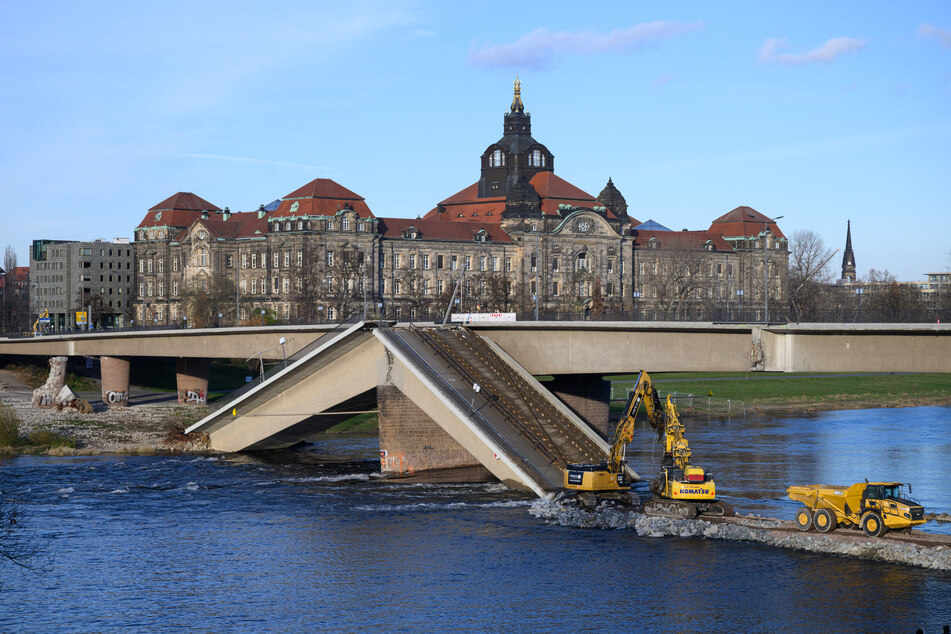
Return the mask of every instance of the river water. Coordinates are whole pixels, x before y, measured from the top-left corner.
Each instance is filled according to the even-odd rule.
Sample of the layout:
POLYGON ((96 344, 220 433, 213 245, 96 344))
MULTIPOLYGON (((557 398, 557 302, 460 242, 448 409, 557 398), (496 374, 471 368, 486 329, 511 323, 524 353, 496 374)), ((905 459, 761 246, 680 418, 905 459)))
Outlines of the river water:
MULTIPOLYGON (((744 544, 691 539, 639 537, 627 530, 589 530, 546 525, 527 512, 534 499, 494 483, 432 484, 380 478, 376 437, 331 439, 268 457, 22 457, 0 460, 2 486, 27 503, 34 525, 55 557, 51 570, 34 576, 0 565, 0 632, 201 631, 396 631, 806 631, 939 632, 951 619, 951 574, 744 544)), ((951 408, 918 408, 833 412, 809 417, 687 422, 695 461, 715 472, 720 492, 741 511, 791 518, 796 505, 783 495, 789 483, 847 483, 865 478, 910 481, 928 510, 950 511, 951 408)), ((651 476, 661 455, 642 429, 628 455, 636 470, 651 476)), ((931 524, 925 530, 951 532, 948 524, 931 524)))

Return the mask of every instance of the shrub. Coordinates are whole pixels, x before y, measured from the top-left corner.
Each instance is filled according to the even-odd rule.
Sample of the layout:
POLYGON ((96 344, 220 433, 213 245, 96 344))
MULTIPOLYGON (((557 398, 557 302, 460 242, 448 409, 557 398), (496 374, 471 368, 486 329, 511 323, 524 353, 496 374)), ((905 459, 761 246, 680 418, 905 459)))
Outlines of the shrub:
POLYGON ((59 433, 46 429, 37 429, 29 434, 30 443, 36 446, 55 447, 75 447, 75 441, 59 433))
POLYGON ((19 419, 14 410, 10 407, 0 403, 0 447, 15 447, 19 442, 19 419))

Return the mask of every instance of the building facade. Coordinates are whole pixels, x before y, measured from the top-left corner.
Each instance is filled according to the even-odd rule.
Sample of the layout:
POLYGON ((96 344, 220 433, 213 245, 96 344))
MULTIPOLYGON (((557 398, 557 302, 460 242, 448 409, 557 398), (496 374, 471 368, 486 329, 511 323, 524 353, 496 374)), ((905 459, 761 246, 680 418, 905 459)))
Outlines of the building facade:
POLYGON ((30 312, 34 319, 47 312, 50 320, 50 330, 58 331, 78 329, 76 313, 91 310, 90 318, 93 327, 108 328, 125 326, 131 313, 134 273, 133 268, 134 250, 128 238, 117 238, 111 241, 97 240, 89 242, 53 240, 34 240, 30 252, 30 267, 32 271, 30 301, 30 312))
POLYGON ((747 301, 747 319, 763 319, 765 292, 777 308, 784 303, 788 270, 786 240, 774 221, 747 207, 739 207, 715 220, 707 230, 674 232, 652 222, 642 223, 629 215, 626 200, 611 178, 596 197, 554 174, 554 155, 532 136, 531 119, 522 102, 519 82, 503 122, 503 135, 479 156, 479 179, 415 219, 376 217, 362 196, 329 179, 316 179, 257 211, 230 213, 192 193, 179 193, 151 208, 135 230, 135 323, 207 326, 261 323, 267 321, 334 321, 359 313, 372 317, 421 320, 440 317, 452 301, 454 311, 496 311, 570 315, 596 314, 657 319, 723 319, 738 301, 747 301))

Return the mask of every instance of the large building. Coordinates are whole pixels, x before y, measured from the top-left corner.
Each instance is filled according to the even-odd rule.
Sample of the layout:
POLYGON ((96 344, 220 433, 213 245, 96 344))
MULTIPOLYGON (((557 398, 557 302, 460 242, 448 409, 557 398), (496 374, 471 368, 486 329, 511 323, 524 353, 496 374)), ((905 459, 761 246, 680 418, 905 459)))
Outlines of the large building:
POLYGON ((130 313, 133 296, 133 248, 128 238, 117 238, 111 241, 101 240, 90 241, 34 240, 30 252, 31 283, 30 312, 34 318, 48 312, 50 329, 57 331, 81 328, 77 323, 77 313, 93 313, 88 317, 92 326, 101 328, 122 327, 128 324, 126 318, 130 313))
POLYGON ((329 179, 316 179, 257 211, 233 213, 190 193, 178 193, 150 209, 135 230, 136 274, 135 323, 210 326, 278 320, 337 320, 357 312, 399 319, 423 319, 441 316, 457 289, 455 309, 463 311, 518 311, 565 315, 598 314, 655 319, 726 319, 746 301, 744 315, 749 319, 764 319, 765 291, 776 308, 784 304, 788 269, 786 240, 774 221, 748 207, 739 207, 718 218, 703 231, 671 231, 652 221, 643 224, 629 215, 627 202, 610 177, 597 198, 554 174, 554 155, 533 137, 517 81, 513 101, 503 120, 503 135, 480 155, 478 181, 442 201, 420 219, 378 218, 361 196, 329 179))

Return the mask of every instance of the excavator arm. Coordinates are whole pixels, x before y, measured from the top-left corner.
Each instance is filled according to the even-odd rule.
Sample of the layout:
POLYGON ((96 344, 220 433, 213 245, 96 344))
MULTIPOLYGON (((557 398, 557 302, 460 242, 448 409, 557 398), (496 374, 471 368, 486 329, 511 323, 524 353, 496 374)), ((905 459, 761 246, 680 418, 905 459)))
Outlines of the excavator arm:
MULTIPOLYGON (((616 428, 612 443, 608 466, 612 473, 616 473, 621 469, 627 446, 632 442, 634 433, 636 416, 641 404, 644 404, 651 427, 661 433, 665 430, 667 413, 661 406, 659 398, 649 375, 646 371, 641 371, 635 382, 623 414, 616 428)), ((668 398, 668 408, 670 407, 668 398)))

